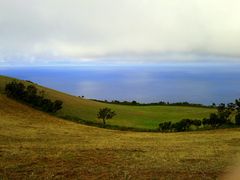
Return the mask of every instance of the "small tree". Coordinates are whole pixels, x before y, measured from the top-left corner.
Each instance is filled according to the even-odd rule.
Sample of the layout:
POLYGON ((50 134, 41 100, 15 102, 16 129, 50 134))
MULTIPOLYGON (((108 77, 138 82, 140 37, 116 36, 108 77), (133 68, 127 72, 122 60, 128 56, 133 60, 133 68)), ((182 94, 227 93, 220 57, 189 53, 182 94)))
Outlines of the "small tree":
POLYGON ((107 119, 111 119, 117 114, 109 108, 100 108, 98 113, 97 116, 98 119, 102 119, 103 120, 103 124, 105 127, 106 121, 107 119))

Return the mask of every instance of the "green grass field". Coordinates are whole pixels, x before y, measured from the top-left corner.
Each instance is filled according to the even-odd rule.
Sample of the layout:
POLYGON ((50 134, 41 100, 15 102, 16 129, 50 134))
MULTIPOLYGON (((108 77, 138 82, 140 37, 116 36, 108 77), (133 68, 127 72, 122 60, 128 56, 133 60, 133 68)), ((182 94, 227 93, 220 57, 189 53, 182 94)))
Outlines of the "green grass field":
POLYGON ((57 118, 10 99, 0 93, 0 179, 195 179, 215 179, 233 167, 240 154, 240 128, 205 131, 200 131, 180 133, 153 133, 110 130, 78 124, 57 118))
MULTIPOLYGON (((98 122, 102 122, 96 118, 96 115, 99 109, 99 108, 108 107, 114 110, 118 114, 115 117, 107 122, 108 124, 129 127, 141 128, 150 129, 157 129, 159 122, 170 121, 174 122, 179 121, 184 118, 201 119, 208 116, 210 113, 215 111, 215 109, 211 108, 188 107, 176 106, 134 106, 118 105, 102 103, 73 96, 57 91, 47 88, 40 86, 39 85, 39 89, 43 89, 48 97, 52 99, 59 99, 63 101, 64 105, 63 109, 58 112, 56 116, 70 116, 80 118, 89 121, 98 122)), ((6 83, 12 81, 12 78, 0 76, 0 91, 3 92, 6 83)))

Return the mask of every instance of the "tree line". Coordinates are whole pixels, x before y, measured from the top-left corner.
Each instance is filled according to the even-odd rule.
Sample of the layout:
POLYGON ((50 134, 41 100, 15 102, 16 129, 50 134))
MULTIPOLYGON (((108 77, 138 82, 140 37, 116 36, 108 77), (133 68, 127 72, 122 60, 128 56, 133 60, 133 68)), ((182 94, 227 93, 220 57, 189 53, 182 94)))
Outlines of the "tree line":
POLYGON ((213 128, 223 127, 227 127, 240 126, 240 99, 236 99, 234 103, 230 103, 226 105, 227 104, 222 103, 217 106, 217 112, 215 113, 211 113, 208 118, 204 118, 201 120, 194 119, 196 120, 188 119, 183 119, 179 122, 173 123, 171 121, 167 122, 160 123, 159 126, 159 131, 164 132, 178 132, 191 130, 189 129, 194 126, 196 130, 197 129, 202 126, 203 128, 205 127, 215 129, 213 128))
POLYGON ((169 106, 182 106, 199 107, 206 107, 211 108, 216 107, 215 103, 214 103, 211 105, 205 105, 196 103, 184 102, 174 102, 174 103, 162 101, 150 103, 141 103, 134 100, 132 101, 124 101, 114 100, 110 101, 106 100, 103 100, 91 99, 98 102, 101 102, 111 104, 127 105, 142 106, 153 106, 157 105, 156 106, 160 105, 169 106))
POLYGON ((36 87, 37 86, 31 85, 26 86, 21 82, 13 81, 5 85, 5 91, 8 97, 10 97, 19 101, 25 102, 33 107, 41 110, 47 112, 51 113, 55 113, 56 112, 62 108, 63 102, 60 100, 51 101, 50 99, 46 98, 45 97, 45 93, 43 90, 39 91, 36 87))

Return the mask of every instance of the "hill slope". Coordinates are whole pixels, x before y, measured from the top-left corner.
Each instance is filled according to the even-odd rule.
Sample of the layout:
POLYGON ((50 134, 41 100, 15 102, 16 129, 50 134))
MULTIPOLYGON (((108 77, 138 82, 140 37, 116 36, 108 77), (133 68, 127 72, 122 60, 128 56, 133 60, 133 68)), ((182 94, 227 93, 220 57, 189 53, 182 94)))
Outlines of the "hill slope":
POLYGON ((181 179, 213 179, 220 175, 240 154, 240 129, 232 129, 185 133, 145 133, 114 131, 98 128, 86 126, 59 119, 21 104, 0 94, 0 179, 6 178, 13 179, 74 179, 78 178, 83 179, 181 179))
MULTIPOLYGON (((120 105, 108 104, 97 102, 90 100, 84 99, 47 88, 40 86, 37 87, 44 90, 49 98, 54 99, 61 99, 64 103, 64 108, 57 113, 58 116, 68 116, 80 118, 89 121, 100 122, 96 117, 99 108, 108 107, 116 111, 117 115, 114 119, 109 120, 107 123, 115 125, 140 128, 153 129, 157 128, 159 123, 165 121, 178 121, 184 118, 201 119, 208 116, 210 113, 215 111, 215 109, 209 108, 190 107, 172 106, 132 106, 120 105)), ((6 83, 11 81, 14 79, 4 76, 0 76, 0 92, 3 92, 6 83)), ((29 83, 24 81, 24 83, 29 84, 29 83)))

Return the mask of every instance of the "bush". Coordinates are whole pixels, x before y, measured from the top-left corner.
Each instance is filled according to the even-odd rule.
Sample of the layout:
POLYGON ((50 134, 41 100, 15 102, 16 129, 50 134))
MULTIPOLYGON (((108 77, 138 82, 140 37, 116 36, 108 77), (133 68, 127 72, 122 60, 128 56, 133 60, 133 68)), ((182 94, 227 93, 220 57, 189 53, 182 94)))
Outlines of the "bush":
POLYGON ((14 99, 22 101, 34 107, 42 110, 48 112, 54 113, 61 109, 62 107, 63 102, 61 100, 57 100, 53 102, 49 99, 44 98, 44 92, 42 91, 41 90, 38 94, 38 90, 34 85, 30 85, 26 87, 25 86, 23 83, 15 81, 13 81, 5 85, 5 91, 8 97, 14 98, 14 99))
POLYGON ((169 120, 169 122, 164 122, 159 124, 159 131, 163 132, 167 132, 172 130, 172 124, 169 120))
POLYGON ((17 99, 23 99, 21 98, 25 97, 25 88, 24 84, 20 82, 20 83, 15 82, 17 81, 12 81, 11 83, 7 84, 5 88, 5 93, 6 91, 7 96, 17 99))
POLYGON ((238 112, 235 116, 235 124, 238 126, 240 126, 240 113, 238 112))
POLYGON ((200 120, 193 120, 193 126, 194 124, 197 128, 201 126, 202 125, 202 121, 200 120))
POLYGON ((174 131, 181 132, 181 131, 185 131, 189 130, 190 126, 193 124, 193 120, 189 119, 182 119, 182 120, 174 124, 173 123, 173 127, 174 131))
POLYGON ((54 103, 53 108, 53 112, 57 112, 58 110, 62 109, 63 102, 60 100, 56 100, 54 103))

